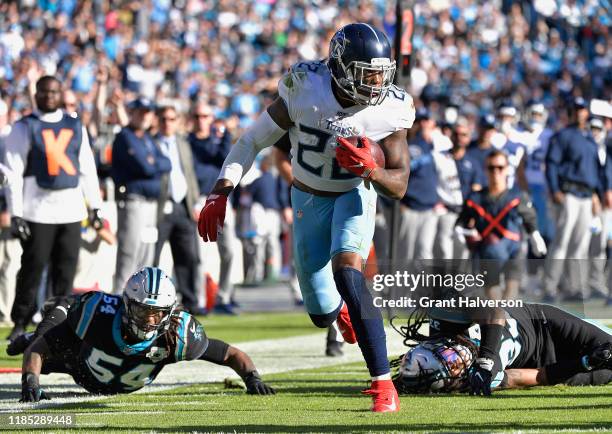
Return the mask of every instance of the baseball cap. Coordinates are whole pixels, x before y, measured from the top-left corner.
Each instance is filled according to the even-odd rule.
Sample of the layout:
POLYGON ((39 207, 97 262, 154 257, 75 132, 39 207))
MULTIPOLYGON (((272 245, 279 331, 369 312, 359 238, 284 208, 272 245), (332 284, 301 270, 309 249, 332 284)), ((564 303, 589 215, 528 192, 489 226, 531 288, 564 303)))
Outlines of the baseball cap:
POLYGON ((152 111, 156 108, 152 101, 148 99, 143 97, 139 97, 129 103, 128 108, 135 110, 136 109, 144 109, 148 111, 152 111))

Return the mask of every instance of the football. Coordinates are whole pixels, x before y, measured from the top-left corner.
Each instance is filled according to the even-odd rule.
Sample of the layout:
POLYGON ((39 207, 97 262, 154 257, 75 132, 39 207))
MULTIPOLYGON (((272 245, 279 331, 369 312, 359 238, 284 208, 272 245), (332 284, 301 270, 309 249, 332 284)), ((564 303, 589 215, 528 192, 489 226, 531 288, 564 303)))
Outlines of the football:
MULTIPOLYGON (((385 156, 383 151, 379 144, 375 140, 369 139, 371 145, 370 149, 370 153, 378 166, 384 168, 385 166, 385 156)), ((359 148, 363 147, 362 143, 359 140, 359 136, 353 136, 346 138, 350 143, 359 148)))

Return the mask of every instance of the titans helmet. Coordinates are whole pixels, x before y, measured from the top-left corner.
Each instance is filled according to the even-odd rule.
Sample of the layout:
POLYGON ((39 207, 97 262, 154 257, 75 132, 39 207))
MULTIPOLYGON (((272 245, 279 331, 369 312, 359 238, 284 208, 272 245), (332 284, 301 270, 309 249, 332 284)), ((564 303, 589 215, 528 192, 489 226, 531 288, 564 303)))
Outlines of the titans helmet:
POLYGON ((353 23, 343 27, 336 32, 330 41, 329 56, 327 62, 333 81, 343 93, 357 104, 364 105, 378 105, 385 99, 392 84, 396 69, 395 61, 391 57, 391 46, 385 34, 379 30, 365 23, 353 23))
POLYGON ((534 130, 543 128, 546 124, 548 116, 548 112, 543 103, 539 101, 535 100, 530 100, 526 106, 525 112, 523 116, 523 120, 526 127, 533 131, 534 130))
POLYGON ((418 393, 447 392, 463 390, 466 386, 468 370, 475 358, 474 349, 450 339, 443 338, 427 341, 419 344, 406 353, 401 361, 398 376, 393 380, 401 393, 418 393))
POLYGON ((122 317, 122 321, 127 330, 134 338, 142 340, 152 339, 162 330, 167 328, 170 324, 170 319, 177 305, 177 298, 176 289, 172 281, 161 269, 153 267, 146 267, 131 276, 124 287, 123 296, 124 307, 122 317))

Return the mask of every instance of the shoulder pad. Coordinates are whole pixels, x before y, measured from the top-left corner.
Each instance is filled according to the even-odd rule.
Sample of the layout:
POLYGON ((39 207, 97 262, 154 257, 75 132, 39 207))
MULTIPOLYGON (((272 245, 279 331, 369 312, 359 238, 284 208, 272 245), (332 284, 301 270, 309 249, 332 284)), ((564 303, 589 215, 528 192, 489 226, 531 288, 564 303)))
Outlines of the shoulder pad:
POLYGON ((174 354, 176 361, 189 360, 194 360, 200 358, 208 346, 208 339, 201 324, 197 320, 197 319, 185 311, 179 313, 179 324, 176 330, 176 346, 174 354))
POLYGON ((99 291, 91 291, 77 298, 77 299, 70 307, 68 314, 68 319, 77 336, 82 339, 84 338, 97 310, 98 305, 102 299, 104 293, 99 291))
POLYGON ((395 85, 392 85, 384 102, 383 103, 389 111, 390 117, 395 124, 396 129, 407 129, 412 127, 415 119, 415 109, 413 99, 405 90, 395 85))

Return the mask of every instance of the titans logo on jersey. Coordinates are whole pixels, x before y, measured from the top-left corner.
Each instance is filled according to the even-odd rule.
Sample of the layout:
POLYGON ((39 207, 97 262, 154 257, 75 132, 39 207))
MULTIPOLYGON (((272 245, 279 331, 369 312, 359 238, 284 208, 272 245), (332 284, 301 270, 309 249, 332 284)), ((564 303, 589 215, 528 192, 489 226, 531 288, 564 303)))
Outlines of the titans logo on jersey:
POLYGON ((199 358, 207 348, 208 340, 203 329, 196 319, 186 312, 179 312, 168 330, 160 332, 150 339, 132 344, 127 342, 122 330, 123 303, 121 297, 100 292, 89 292, 77 298, 76 302, 71 305, 66 320, 48 331, 44 337, 54 356, 43 365, 43 372, 65 372, 71 375, 77 383, 92 393, 105 394, 128 393, 140 389, 153 381, 165 365, 185 360, 193 360, 199 358))
POLYGON ((401 129, 406 129, 412 126, 415 115, 413 100, 402 88, 392 86, 382 104, 371 106, 359 105, 345 108, 340 105, 333 94, 331 74, 326 63, 319 61, 297 63, 280 79, 278 87, 279 95, 285 103, 290 117, 295 125, 288 130, 292 148, 292 170, 296 179, 312 188, 324 191, 345 192, 356 187, 363 181, 339 166, 335 158, 336 137, 366 136, 373 140, 378 141, 401 129))

